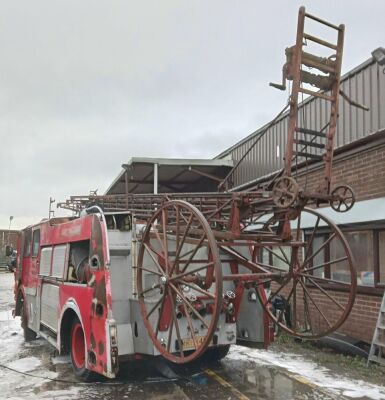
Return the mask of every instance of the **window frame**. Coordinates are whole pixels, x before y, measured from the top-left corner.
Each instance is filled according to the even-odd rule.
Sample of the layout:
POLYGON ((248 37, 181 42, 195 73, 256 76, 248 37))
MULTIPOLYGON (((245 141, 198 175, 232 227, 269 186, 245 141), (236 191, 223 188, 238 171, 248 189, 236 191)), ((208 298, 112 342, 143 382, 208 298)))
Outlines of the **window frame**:
POLYGON ((27 258, 31 257, 32 253, 32 241, 33 233, 31 228, 24 230, 24 235, 23 254, 23 258, 27 258))
MULTIPOLYGON (((357 282, 357 293, 364 294, 382 295, 385 287, 385 282, 383 283, 379 282, 380 273, 379 246, 379 232, 385 232, 385 224, 350 224, 352 225, 338 226, 343 234, 351 232, 371 231, 373 239, 372 242, 373 262, 374 282, 374 286, 360 285, 357 282)), ((325 249, 325 261, 328 261, 330 256, 330 244, 328 244, 325 249)), ((325 235, 329 236, 331 232, 327 229, 320 229, 318 236, 325 235)), ((327 284, 322 284, 323 288, 338 291, 346 291, 343 289, 333 289, 327 284)), ((305 231, 311 232, 311 229, 304 229, 303 233, 305 241, 309 235, 305 231)), ((312 286, 308 282, 307 285, 312 286)))
POLYGON ((41 239, 40 232, 40 228, 39 228, 32 230, 31 247, 30 256, 33 258, 37 258, 39 255, 41 239), (37 252, 36 255, 34 251, 35 247, 35 236, 37 233, 38 231, 39 240, 37 248, 37 252))

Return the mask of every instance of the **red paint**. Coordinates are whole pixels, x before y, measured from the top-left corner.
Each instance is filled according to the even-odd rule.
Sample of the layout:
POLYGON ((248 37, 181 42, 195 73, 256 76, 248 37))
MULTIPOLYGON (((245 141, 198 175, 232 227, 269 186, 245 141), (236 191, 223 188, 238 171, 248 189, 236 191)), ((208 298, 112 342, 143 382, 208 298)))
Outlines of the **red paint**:
MULTIPOLYGON (((60 322, 67 309, 73 309, 78 316, 80 323, 74 327, 72 337, 68 339, 74 355, 74 362, 77 368, 85 368, 106 376, 109 357, 111 361, 110 345, 107 341, 106 324, 107 316, 111 314, 112 304, 109 270, 104 267, 109 263, 109 255, 107 243, 107 234, 104 222, 98 215, 93 214, 52 226, 48 220, 36 225, 23 231, 40 229, 40 245, 37 257, 32 257, 30 253, 27 257, 23 257, 23 251, 19 251, 20 259, 21 275, 19 269, 16 278, 16 297, 21 293, 26 303, 25 311, 29 309, 27 293, 40 297, 42 285, 45 281, 59 285, 59 304, 57 304, 58 336, 59 340, 61 329, 60 322), (98 268, 90 268, 91 278, 88 285, 73 284, 60 280, 53 280, 48 277, 38 277, 41 248, 47 246, 52 246, 87 240, 90 241, 90 259, 94 255, 98 257, 99 263, 98 268), (91 352, 96 356, 96 363, 91 363, 92 358, 87 360, 86 355, 91 352), (100 347, 105 348, 103 352, 98 351, 100 347)), ((65 260, 66 268, 69 260, 65 260)), ((63 343, 65 338, 60 338, 63 343)))
POLYGON ((169 296, 168 294, 165 298, 163 306, 161 309, 161 313, 159 323, 159 330, 162 331, 167 331, 170 325, 172 316, 172 312, 171 310, 172 304, 169 296))

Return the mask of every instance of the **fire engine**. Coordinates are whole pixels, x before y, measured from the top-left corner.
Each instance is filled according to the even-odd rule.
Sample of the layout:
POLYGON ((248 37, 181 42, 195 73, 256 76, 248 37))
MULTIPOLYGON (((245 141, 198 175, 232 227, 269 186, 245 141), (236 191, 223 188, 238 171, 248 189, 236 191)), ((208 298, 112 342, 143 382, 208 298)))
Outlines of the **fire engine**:
MULTIPOLYGON (((227 306, 215 319, 211 318, 220 305, 215 293, 219 286, 214 284, 207 290, 187 280, 197 271, 205 271, 210 263, 206 245, 197 249, 197 242, 185 237, 183 245, 178 247, 176 242, 170 236, 159 241, 156 233, 146 244, 150 250, 145 255, 140 254, 139 246, 143 233, 144 225, 136 220, 130 212, 105 212, 95 206, 82 211, 80 217, 52 218, 26 228, 21 233, 19 243, 19 260, 16 275, 15 293, 16 303, 15 315, 21 316, 25 339, 32 340, 38 335, 45 338, 63 354, 70 354, 73 368, 77 376, 86 380, 92 379, 98 374, 111 378, 115 377, 119 367, 119 360, 130 360, 145 355, 163 355, 175 362, 185 362, 198 356, 206 350, 205 341, 209 329, 216 328, 208 347, 210 357, 219 359, 226 355, 230 344, 236 343, 237 331, 234 308, 241 305, 234 302, 235 295, 233 283, 229 282, 220 294, 227 306), (175 284, 183 293, 167 297, 165 292, 167 276, 164 270, 167 261, 159 251, 162 245, 167 246, 169 256, 178 250, 184 267, 189 265, 190 274, 185 273, 186 281, 182 286, 174 279, 175 284), (138 256, 146 259, 146 265, 138 272, 138 256), (147 307, 147 319, 143 319, 141 309, 147 307), (191 252, 199 253, 187 264, 191 252), (143 279, 138 281, 137 274, 144 274, 143 279), (145 303, 138 297, 138 289, 145 303), (150 330, 146 330, 146 325, 151 325, 150 330)), ((261 307, 256 306, 257 294, 251 287, 243 296, 246 308, 250 309, 250 321, 241 323, 244 338, 268 345, 270 338, 268 329, 268 324, 261 307)), ((263 288, 259 294, 264 296, 263 288)))
POLYGON ((249 153, 243 154, 229 174, 222 180, 217 192, 185 193, 121 193, 104 195, 72 196, 59 206, 74 212, 73 216, 46 220, 22 230, 19 242, 15 285, 16 315, 21 317, 25 338, 30 341, 38 335, 44 337, 62 353, 70 353, 75 375, 87 381, 99 375, 114 378, 122 361, 145 356, 159 356, 178 364, 187 363, 207 354, 216 359, 224 357, 231 344, 238 342, 248 345, 262 344, 267 347, 271 339, 269 320, 296 337, 315 339, 333 332, 343 324, 353 307, 357 282, 353 256, 345 237, 337 226, 316 209, 321 205, 328 205, 337 212, 346 212, 354 206, 354 191, 346 185, 332 187, 333 148, 337 122, 344 26, 337 26, 305 12, 302 6, 299 12, 296 44, 286 50, 287 61, 284 66, 282 84, 272 84, 279 89, 285 89, 287 80, 293 81, 289 103, 277 118, 288 108, 287 142, 282 170, 272 175, 270 181, 257 184, 248 191, 232 190, 229 178, 249 153), (311 129, 298 116, 298 96, 302 92, 329 103, 329 120, 325 126, 311 129), (309 158, 323 163, 324 169, 317 190, 306 190, 295 175, 297 164, 306 165, 309 158), (303 31, 307 18, 337 32, 337 44, 330 43, 303 31), (334 53, 328 57, 322 57, 303 51, 304 43, 314 42, 334 53), (315 86, 322 91, 311 90, 303 85, 315 86))

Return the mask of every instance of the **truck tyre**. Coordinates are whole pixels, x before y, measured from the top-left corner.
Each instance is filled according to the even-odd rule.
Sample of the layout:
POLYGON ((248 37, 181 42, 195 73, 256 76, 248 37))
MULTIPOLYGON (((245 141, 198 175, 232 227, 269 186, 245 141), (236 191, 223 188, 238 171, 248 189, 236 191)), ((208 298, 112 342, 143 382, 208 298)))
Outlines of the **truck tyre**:
POLYGON ((208 362, 215 362, 219 361, 225 357, 228 353, 230 349, 230 345, 222 345, 224 346, 219 346, 211 348, 208 349, 203 356, 203 359, 208 362))
POLYGON ((27 342, 35 340, 37 336, 36 332, 35 332, 28 327, 28 317, 24 308, 24 300, 23 302, 20 309, 21 321, 21 326, 23 330, 23 333, 25 341, 27 342))
POLYGON ((70 334, 70 347, 71 361, 72 367, 76 377, 86 382, 91 382, 96 380, 98 376, 97 374, 91 371, 86 368, 86 345, 85 341, 83 328, 78 318, 77 317, 73 319, 70 334))

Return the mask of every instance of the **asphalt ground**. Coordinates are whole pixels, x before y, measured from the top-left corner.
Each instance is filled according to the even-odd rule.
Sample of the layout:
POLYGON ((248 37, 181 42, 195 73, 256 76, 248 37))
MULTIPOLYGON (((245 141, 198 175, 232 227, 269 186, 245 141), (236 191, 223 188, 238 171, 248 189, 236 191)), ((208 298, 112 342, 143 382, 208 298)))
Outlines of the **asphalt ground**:
MULTIPOLYGON (((234 346, 227 357, 217 363, 197 362, 189 366, 177 367, 153 359, 128 363, 120 366, 121 371, 115 380, 107 380, 99 383, 85 384, 76 381, 71 368, 69 357, 58 356, 53 346, 41 339, 28 343, 24 342, 19 318, 12 318, 13 300, 12 288, 13 282, 13 273, 0 272, 0 399, 10 399, 14 400, 25 399, 139 399, 147 400, 194 399, 224 399, 228 400, 267 399, 337 399, 352 398, 343 394, 343 390, 336 390, 322 386, 319 382, 315 383, 300 372, 268 361, 260 362, 258 350, 253 350, 254 357, 248 357, 249 349, 234 346)), ((261 356, 269 354, 279 358, 279 354, 272 354, 261 351, 261 356)), ((354 398, 385 398, 360 396, 354 395, 354 398)))

